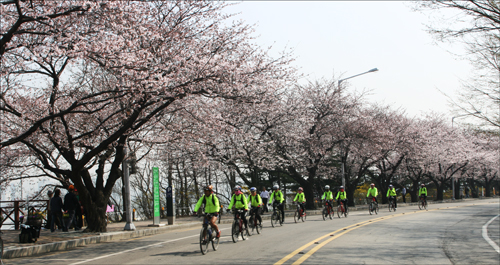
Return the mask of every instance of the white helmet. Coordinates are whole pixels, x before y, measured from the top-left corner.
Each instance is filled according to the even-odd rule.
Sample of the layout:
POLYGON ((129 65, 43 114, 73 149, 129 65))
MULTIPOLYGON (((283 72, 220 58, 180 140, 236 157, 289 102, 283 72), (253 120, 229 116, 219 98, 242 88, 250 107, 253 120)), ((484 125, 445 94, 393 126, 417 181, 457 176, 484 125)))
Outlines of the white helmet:
POLYGON ((330 188, 329 184, 328 186, 327 184, 325 187, 326 190, 329 190, 330 188))
POLYGON ((274 185, 273 188, 273 190, 278 190, 279 188, 279 186, 278 185, 274 185))

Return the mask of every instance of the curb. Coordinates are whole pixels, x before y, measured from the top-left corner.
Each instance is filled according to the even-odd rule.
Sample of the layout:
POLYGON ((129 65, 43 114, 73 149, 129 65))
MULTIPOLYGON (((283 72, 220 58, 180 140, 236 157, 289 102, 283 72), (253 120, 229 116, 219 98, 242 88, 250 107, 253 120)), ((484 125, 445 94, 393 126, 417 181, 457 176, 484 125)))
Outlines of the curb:
MULTIPOLYGON (((153 228, 131 231, 125 231, 105 233, 95 236, 51 243, 33 246, 21 247, 4 250, 2 259, 8 259, 31 256, 44 253, 67 250, 91 244, 116 241, 121 240, 154 235, 168 232, 168 231, 194 227, 201 227, 202 220, 198 221, 194 221, 189 223, 153 228)), ((455 200, 431 201, 427 203, 432 204, 450 202, 460 202, 465 201, 462 199, 455 200)), ((369 206, 360 206, 356 207, 349 207, 349 211, 359 211, 367 209, 369 206)), ((307 215, 321 215, 322 210, 308 210, 307 215)), ((296 211, 285 211, 285 217, 293 217, 295 212, 296 211)), ((400 203, 400 206, 416 206, 418 203, 400 203)), ((220 221, 221 224, 231 223, 234 220, 226 218, 226 219, 220 221)), ((263 220, 267 220, 271 218, 271 214, 261 215, 263 220)), ((229 214, 225 214, 222 216, 226 216, 229 214)))

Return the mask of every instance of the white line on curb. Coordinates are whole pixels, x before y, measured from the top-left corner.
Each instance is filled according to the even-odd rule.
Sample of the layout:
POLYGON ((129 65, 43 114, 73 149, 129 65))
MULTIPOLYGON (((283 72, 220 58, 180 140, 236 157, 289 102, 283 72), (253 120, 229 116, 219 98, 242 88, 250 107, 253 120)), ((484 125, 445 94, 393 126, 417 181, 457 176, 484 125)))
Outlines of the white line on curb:
POLYGON ((489 238, 488 233, 487 226, 488 228, 489 224, 493 222, 493 220, 500 216, 500 214, 498 215, 497 215, 491 219, 485 224, 483 225, 482 230, 482 235, 485 240, 496 250, 496 252, 500 253, 500 247, 493 241, 489 238))

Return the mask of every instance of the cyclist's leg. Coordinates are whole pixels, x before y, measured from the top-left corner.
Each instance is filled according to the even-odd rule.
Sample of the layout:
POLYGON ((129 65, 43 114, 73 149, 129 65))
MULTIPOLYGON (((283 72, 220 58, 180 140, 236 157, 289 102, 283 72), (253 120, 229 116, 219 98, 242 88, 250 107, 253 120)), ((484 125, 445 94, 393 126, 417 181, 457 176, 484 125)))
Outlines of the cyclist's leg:
POLYGON ((260 209, 262 208, 257 208, 255 212, 255 218, 257 218, 257 222, 258 220, 260 225, 262 223, 262 219, 260 213, 260 209))
POLYGON ((217 231, 217 237, 220 237, 220 231, 217 225, 216 224, 216 220, 217 222, 218 215, 215 215, 211 217, 209 221, 211 227, 216 231, 217 231))
POLYGON ((397 200, 395 196, 393 196, 394 203, 394 207, 397 208, 397 200))
POLYGON ((282 202, 278 207, 279 211, 280 209, 282 222, 284 222, 284 216, 285 218, 284 209, 284 205, 282 202))
POLYGON ((248 223, 246 217, 247 211, 243 211, 243 212, 240 217, 241 217, 245 226, 245 229, 249 228, 248 227, 248 223))
POLYGON ((347 205, 347 203, 348 199, 347 198, 343 200, 344 208, 347 212, 348 203, 347 205))

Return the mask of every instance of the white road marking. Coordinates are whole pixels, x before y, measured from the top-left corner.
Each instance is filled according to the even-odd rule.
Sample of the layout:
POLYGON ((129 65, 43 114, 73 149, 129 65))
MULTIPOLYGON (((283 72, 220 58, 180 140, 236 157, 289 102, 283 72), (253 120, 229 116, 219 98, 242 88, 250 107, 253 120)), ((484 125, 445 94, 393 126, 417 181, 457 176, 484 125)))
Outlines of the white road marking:
MULTIPOLYGON (((199 233, 195 235, 189 236, 181 238, 165 241, 160 242, 153 244, 135 248, 126 250, 124 251, 118 252, 111 254, 100 256, 95 258, 89 259, 74 263, 70 264, 71 265, 75 265, 90 262, 96 260, 105 258, 121 254, 133 251, 150 247, 163 244, 177 241, 189 238, 195 237, 199 237, 199 233)), ((225 229, 219 229, 221 230, 225 230, 230 228, 223 228, 225 229)))
POLYGON ((500 216, 500 214, 498 215, 497 215, 488 221, 487 223, 483 225, 482 230, 482 235, 485 240, 496 250, 496 252, 500 253, 500 247, 493 241, 489 238, 488 233, 487 227, 491 224, 494 220, 495 219, 500 216))

